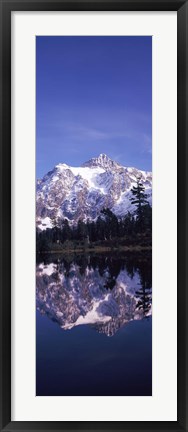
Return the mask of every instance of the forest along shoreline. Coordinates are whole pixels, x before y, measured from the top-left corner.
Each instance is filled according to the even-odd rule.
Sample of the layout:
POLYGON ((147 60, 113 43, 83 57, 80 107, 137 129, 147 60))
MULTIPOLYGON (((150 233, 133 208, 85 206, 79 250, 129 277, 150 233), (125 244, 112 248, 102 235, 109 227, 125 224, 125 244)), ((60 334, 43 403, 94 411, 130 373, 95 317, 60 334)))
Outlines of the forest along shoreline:
POLYGON ((96 221, 88 221, 79 220, 77 225, 69 225, 68 219, 56 219, 52 220, 52 228, 47 228, 42 231, 37 228, 36 235, 36 253, 81 253, 123 251, 131 251, 152 250, 152 209, 148 201, 145 192, 145 188, 138 177, 137 184, 131 190, 132 194, 131 203, 134 207, 134 211, 128 213, 123 217, 119 218, 108 208, 102 210, 96 221))
POLYGON ((81 253, 84 254, 96 253, 115 252, 121 252, 128 251, 133 252, 146 251, 150 251, 152 250, 152 246, 146 246, 137 245, 133 246, 122 246, 118 247, 112 246, 113 247, 100 246, 93 246, 89 248, 78 248, 78 247, 73 249, 69 248, 65 248, 50 250, 44 251, 46 250, 41 251, 37 251, 37 254, 71 254, 81 253))

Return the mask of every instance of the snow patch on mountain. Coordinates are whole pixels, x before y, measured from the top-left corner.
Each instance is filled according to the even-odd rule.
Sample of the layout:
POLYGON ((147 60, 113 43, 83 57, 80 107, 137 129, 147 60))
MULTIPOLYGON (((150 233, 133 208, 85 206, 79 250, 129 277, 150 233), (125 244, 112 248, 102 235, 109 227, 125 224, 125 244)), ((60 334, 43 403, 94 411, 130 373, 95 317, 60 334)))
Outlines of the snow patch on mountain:
POLYGON ((79 176, 88 182, 89 187, 95 189, 101 189, 100 184, 99 186, 98 181, 99 175, 105 172, 105 170, 99 167, 95 167, 97 168, 91 170, 90 168, 85 167, 70 167, 71 171, 75 176, 79 176))
POLYGON ((110 208, 117 216, 121 217, 125 215, 128 211, 133 212, 135 207, 130 202, 131 195, 131 188, 136 185, 137 178, 140 178, 145 188, 145 191, 148 196, 148 200, 151 205, 152 199, 152 173, 139 170, 133 167, 125 167, 114 161, 104 154, 100 154, 98 158, 93 158, 86 162, 80 167, 72 167, 62 163, 55 166, 53 170, 47 173, 42 179, 37 181, 36 210, 36 217, 37 227, 41 230, 53 227, 53 220, 67 218, 71 224, 77 224, 78 220, 96 220, 100 213, 104 208, 110 208))

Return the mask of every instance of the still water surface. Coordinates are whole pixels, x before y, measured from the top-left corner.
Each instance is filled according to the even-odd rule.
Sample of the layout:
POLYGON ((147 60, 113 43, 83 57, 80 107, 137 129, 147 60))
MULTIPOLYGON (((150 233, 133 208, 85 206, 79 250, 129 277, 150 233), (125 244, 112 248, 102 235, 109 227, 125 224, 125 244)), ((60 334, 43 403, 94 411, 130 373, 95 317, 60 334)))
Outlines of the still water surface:
POLYGON ((152 394, 152 331, 151 308, 152 297, 151 282, 151 254, 147 253, 106 256, 102 255, 73 257, 50 256, 38 258, 36 273, 36 285, 37 319, 36 334, 37 338, 36 357, 36 394, 42 396, 143 396, 152 394))

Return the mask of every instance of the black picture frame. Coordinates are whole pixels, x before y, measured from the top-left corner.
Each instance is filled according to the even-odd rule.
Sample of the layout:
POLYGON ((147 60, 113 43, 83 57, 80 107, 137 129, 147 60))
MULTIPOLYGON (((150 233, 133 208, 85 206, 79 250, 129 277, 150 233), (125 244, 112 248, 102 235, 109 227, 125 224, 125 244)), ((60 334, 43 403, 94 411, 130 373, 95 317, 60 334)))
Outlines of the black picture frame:
POLYGON ((20 0, 0 0, 0 81, 0 171, 1 175, 0 182, 0 231, 1 235, 0 262, 0 275, 1 279, 0 290, 0 341, 1 345, 0 364, 0 431, 55 431, 59 430, 66 431, 88 430, 93 431, 113 430, 138 431, 144 430, 153 431, 174 431, 178 432, 188 430, 188 396, 187 351, 188 347, 187 340, 187 329, 188 325, 187 316, 188 310, 187 306, 188 258, 187 250, 188 246, 188 201, 187 197, 188 155, 187 135, 188 131, 188 37, 188 1, 172 0, 102 0, 89 1, 85 0, 70 1, 58 0, 20 0), (11 11, 63 11, 61 10, 77 11, 82 10, 97 11, 122 11, 126 10, 139 11, 177 11, 178 27, 178 139, 178 241, 178 279, 177 283, 178 291, 177 309, 178 319, 178 392, 177 396, 178 406, 178 415, 177 422, 114 422, 101 422, 97 421, 85 422, 30 422, 11 422, 11 11))

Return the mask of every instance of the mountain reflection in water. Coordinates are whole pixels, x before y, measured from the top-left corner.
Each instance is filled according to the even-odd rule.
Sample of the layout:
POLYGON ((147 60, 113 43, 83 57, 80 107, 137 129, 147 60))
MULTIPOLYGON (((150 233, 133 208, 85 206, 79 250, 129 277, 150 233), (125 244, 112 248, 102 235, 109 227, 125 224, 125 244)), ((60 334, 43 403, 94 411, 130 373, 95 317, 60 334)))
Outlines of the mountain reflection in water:
POLYGON ((151 315, 152 292, 151 261, 151 253, 147 252, 140 254, 126 254, 126 256, 112 255, 106 256, 102 255, 73 257, 49 256, 44 258, 40 257, 36 270, 36 294, 37 308, 40 312, 59 324, 59 326, 65 330, 71 329, 76 326, 83 325, 90 325, 98 332, 103 333, 108 336, 113 336, 121 327, 134 320, 140 320, 151 315))

